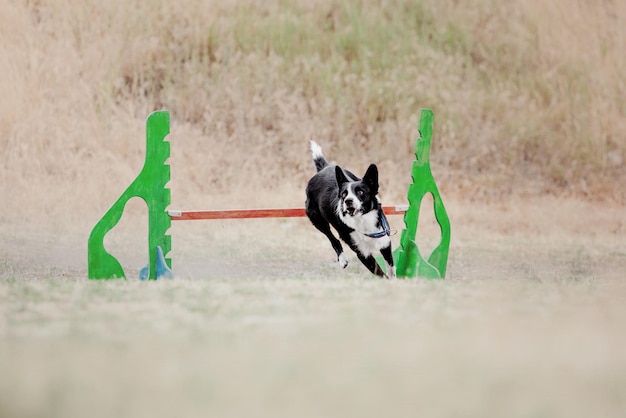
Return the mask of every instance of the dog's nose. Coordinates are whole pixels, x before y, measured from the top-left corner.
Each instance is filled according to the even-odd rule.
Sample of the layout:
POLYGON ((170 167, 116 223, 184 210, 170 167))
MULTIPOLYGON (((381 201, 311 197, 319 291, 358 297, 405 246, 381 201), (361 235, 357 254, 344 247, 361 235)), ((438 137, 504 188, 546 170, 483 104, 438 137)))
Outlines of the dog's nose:
POLYGON ((349 198, 350 199, 346 199, 345 201, 346 207, 347 205, 349 207, 353 205, 353 199, 349 198))

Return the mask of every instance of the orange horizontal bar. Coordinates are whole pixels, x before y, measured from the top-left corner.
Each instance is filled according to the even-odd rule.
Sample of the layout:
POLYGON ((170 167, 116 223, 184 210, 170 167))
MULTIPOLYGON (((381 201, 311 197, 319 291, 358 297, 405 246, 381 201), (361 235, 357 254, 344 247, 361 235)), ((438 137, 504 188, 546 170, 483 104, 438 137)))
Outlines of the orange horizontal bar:
MULTIPOLYGON (((241 219, 264 218, 275 218, 302 217, 306 216, 305 208, 276 208, 272 209, 246 209, 224 210, 211 210, 185 211, 169 210, 168 213, 172 220, 201 220, 224 219, 241 219)), ((408 205, 398 205, 394 206, 384 206, 383 210, 386 215, 393 215, 404 214, 408 208, 408 205)))

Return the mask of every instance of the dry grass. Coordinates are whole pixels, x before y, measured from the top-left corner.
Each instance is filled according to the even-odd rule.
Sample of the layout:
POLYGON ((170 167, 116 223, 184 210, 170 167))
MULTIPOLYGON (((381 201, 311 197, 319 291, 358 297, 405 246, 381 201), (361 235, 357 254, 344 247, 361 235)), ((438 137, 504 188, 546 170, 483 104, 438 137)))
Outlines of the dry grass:
MULTIPOLYGON (((371 159, 380 163, 388 200, 403 198, 420 107, 434 108, 436 116, 433 158, 436 175, 445 192, 484 198, 543 193, 587 195, 599 199, 624 201, 626 129, 625 92, 626 7, 620 2, 561 1, 476 1, 460 4, 456 1, 236 2, 185 0, 174 6, 167 2, 14 2, 0 1, 0 55, 0 139, 6 157, 0 175, 3 192, 20 191, 3 210, 28 217, 45 212, 53 218, 64 218, 71 209, 95 219, 140 168, 143 152, 143 121, 150 110, 168 108, 173 117, 175 201, 198 203, 197 196, 228 194, 233 190, 272 190, 279 182, 293 197, 290 204, 302 204, 299 192, 311 170, 306 150, 306 139, 317 136, 329 155, 360 171, 371 159)), ((71 220, 79 223, 85 215, 76 215, 71 220)))

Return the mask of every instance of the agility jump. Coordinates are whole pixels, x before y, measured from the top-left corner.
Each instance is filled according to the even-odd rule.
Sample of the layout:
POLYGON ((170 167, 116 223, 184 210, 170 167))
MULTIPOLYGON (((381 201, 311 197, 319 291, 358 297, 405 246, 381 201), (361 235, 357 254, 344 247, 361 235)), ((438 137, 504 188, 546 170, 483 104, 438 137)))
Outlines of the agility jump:
MULTIPOLYGON (((164 277, 173 277, 171 258, 167 257, 172 247, 171 237, 167 232, 171 225, 170 221, 302 217, 306 216, 304 208, 247 209, 186 211, 178 210, 168 210, 171 200, 170 189, 165 186, 170 180, 170 165, 165 163, 170 155, 170 143, 164 139, 170 132, 170 117, 168 111, 158 111, 151 114, 146 120, 146 158, 141 172, 94 227, 88 241, 88 278, 93 279, 103 279, 126 278, 125 273, 119 261, 104 249, 104 236, 117 225, 121 218, 126 204, 134 196, 144 200, 148 207, 148 266, 142 270, 141 276, 152 280, 164 277)), ((393 252, 397 277, 411 278, 416 277, 436 279, 445 277, 450 240, 450 222, 431 171, 429 158, 432 133, 433 111, 422 108, 419 125, 420 137, 416 139, 414 152, 416 159, 413 163, 411 174, 412 180, 407 193, 408 205, 382 206, 386 215, 404 214, 405 227, 400 235, 400 246, 393 252), (424 259, 415 241, 422 198, 429 193, 433 196, 435 217, 441 229, 441 240, 429 256, 424 259)))

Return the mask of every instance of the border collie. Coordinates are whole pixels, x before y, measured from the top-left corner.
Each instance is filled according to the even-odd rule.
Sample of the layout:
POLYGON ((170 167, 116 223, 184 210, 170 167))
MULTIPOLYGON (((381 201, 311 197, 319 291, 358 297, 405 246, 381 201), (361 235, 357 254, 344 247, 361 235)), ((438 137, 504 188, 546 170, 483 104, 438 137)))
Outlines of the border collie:
POLYGON ((377 168, 375 164, 370 164, 362 179, 335 164, 330 164, 326 161, 321 148, 314 140, 310 144, 313 161, 317 172, 310 180, 306 189, 306 214, 314 226, 328 238, 337 255, 338 262, 344 269, 349 263, 343 251, 342 245, 330 229, 331 224, 340 237, 357 255, 359 259, 373 274, 383 277, 395 277, 395 270, 388 223, 377 195, 379 189, 377 168), (381 253, 385 261, 388 276, 380 268, 373 255, 377 250, 381 253))

